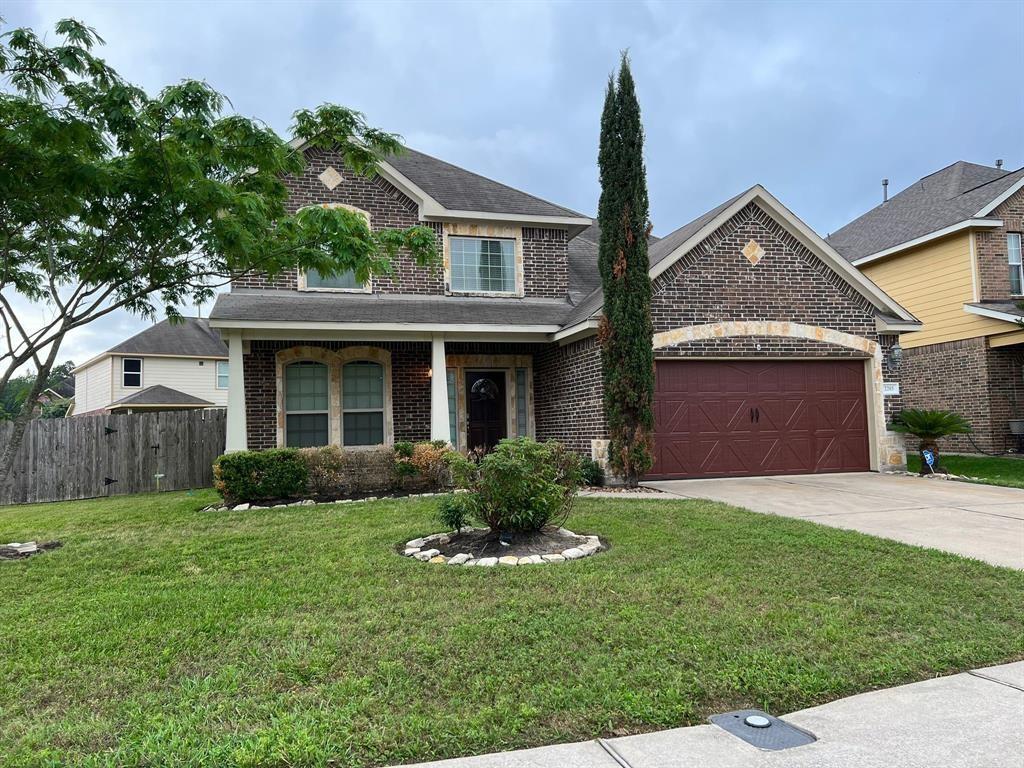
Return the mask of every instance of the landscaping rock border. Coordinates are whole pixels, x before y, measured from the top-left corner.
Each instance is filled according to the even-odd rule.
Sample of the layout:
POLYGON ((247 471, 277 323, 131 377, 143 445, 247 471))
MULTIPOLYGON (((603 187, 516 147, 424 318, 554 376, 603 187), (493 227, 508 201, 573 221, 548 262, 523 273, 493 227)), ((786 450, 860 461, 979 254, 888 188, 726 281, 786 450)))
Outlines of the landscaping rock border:
MULTIPOLYGON (((436 533, 406 542, 401 555, 424 562, 454 566, 477 566, 484 567, 538 565, 566 562, 591 556, 606 549, 597 535, 578 534, 561 527, 557 532, 564 535, 583 538, 585 543, 558 551, 519 557, 511 555, 496 557, 475 558, 470 554, 461 552, 446 558, 434 545, 442 546, 449 543, 452 533, 436 533)), ((487 529, 466 527, 459 532, 483 531, 487 529)))
POLYGON ((350 504, 383 500, 393 500, 413 498, 421 498, 445 495, 446 492, 427 492, 414 494, 398 494, 329 500, 305 499, 287 503, 279 503, 262 505, 245 503, 233 505, 214 504, 203 507, 200 511, 217 512, 260 510, 267 509, 319 505, 337 505, 350 504))

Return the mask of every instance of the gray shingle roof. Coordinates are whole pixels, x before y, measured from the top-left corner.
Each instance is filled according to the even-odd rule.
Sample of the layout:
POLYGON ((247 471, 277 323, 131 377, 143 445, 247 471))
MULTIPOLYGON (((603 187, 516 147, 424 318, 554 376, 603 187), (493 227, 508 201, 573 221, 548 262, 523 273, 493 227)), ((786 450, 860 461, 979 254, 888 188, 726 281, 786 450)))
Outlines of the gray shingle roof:
POLYGON ((649 260, 652 267, 667 257, 677 248, 684 243, 724 210, 750 190, 746 190, 733 197, 691 221, 662 238, 649 248, 649 260))
POLYGON ((228 350, 217 331, 210 328, 208 319, 192 318, 184 318, 181 323, 172 324, 170 320, 164 320, 133 336, 108 350, 107 353, 126 354, 176 355, 198 357, 228 357, 228 350))
POLYGON ((214 405, 211 402, 162 385, 153 385, 124 397, 112 403, 110 407, 118 407, 133 406, 138 407, 160 405, 187 406, 204 407, 214 405))
POLYGON ((1024 168, 1011 171, 959 161, 919 180, 890 199, 851 222, 826 239, 847 260, 854 261, 953 225, 972 217, 1014 184, 1024 178, 1024 168))
POLYGON ((238 290, 219 295, 210 317, 215 320, 297 322, 339 322, 422 324, 476 324, 502 326, 548 325, 561 327, 574 308, 567 300, 375 294, 312 293, 283 290, 257 290, 250 292, 238 290))
POLYGON ((447 209, 538 216, 587 218, 576 212, 500 183, 412 149, 407 149, 400 154, 387 159, 388 163, 447 209))
POLYGON ((988 302, 968 303, 967 306, 996 311, 1017 317, 1024 320, 1024 309, 1021 308, 1016 301, 1004 301, 1000 302, 988 302))

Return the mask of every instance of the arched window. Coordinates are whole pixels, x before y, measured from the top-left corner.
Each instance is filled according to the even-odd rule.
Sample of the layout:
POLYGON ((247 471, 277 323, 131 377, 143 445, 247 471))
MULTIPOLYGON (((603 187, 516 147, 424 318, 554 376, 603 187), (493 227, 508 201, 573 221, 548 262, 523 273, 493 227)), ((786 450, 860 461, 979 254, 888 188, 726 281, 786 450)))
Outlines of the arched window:
POLYGON ((285 420, 286 446, 293 447, 325 446, 329 444, 328 365, 311 361, 297 361, 285 367, 285 420))
POLYGON ((379 363, 366 360, 359 360, 344 364, 342 371, 342 445, 347 446, 356 446, 379 445, 385 443, 385 388, 384 367, 379 363))

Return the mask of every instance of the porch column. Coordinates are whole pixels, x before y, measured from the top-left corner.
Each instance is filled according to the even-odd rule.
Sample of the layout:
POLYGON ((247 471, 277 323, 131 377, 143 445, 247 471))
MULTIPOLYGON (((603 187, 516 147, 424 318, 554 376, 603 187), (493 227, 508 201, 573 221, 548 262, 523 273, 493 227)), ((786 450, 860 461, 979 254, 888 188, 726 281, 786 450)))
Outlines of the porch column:
POLYGON ((431 373, 431 440, 441 440, 450 443, 449 410, 445 348, 444 335, 433 335, 432 340, 431 373))
POLYGON ((226 452, 247 450, 246 404, 245 397, 243 358, 243 342, 239 330, 225 334, 229 353, 229 378, 226 433, 226 452))

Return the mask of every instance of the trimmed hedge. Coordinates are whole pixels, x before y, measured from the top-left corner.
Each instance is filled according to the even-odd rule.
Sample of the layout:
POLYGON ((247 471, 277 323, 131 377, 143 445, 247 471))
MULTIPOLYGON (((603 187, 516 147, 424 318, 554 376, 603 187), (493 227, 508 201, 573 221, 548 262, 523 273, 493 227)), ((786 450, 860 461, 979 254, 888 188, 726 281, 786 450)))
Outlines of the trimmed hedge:
POLYGON ((221 455, 214 463, 215 486, 225 500, 234 503, 244 502, 248 503, 297 497, 304 492, 307 486, 309 473, 307 463, 298 450, 285 448, 260 451, 242 451, 221 455))

